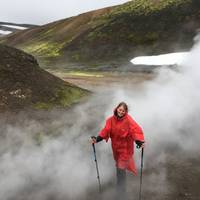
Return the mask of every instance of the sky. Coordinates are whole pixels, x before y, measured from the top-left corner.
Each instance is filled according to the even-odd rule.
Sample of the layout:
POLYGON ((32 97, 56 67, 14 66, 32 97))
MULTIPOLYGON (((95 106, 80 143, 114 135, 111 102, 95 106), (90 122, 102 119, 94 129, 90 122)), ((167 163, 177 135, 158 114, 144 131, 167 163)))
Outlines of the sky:
POLYGON ((34 0, 0 0, 1 8, 0 17, 0 21, 5 22, 23 23, 34 24, 42 25, 47 23, 72 16, 89 11, 101 8, 121 4, 129 1, 127 0, 71 0, 34 0))

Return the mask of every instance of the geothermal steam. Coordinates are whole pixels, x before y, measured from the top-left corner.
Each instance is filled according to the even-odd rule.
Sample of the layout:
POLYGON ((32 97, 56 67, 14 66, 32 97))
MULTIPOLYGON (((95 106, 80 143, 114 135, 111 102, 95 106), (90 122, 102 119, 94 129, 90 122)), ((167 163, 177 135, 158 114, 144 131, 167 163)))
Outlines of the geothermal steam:
MULTIPOLYGON (((199 62, 200 45, 196 45, 188 57, 187 61, 176 69, 166 68, 162 68, 156 71, 157 75, 153 81, 145 82, 138 87, 132 86, 120 85, 100 91, 96 94, 87 102, 77 106, 65 112, 59 111, 52 111, 50 114, 42 113, 43 119, 40 120, 28 119, 24 113, 19 114, 16 121, 9 122, 2 116, 0 120, 1 129, 0 152, 0 200, 6 200, 11 199, 20 200, 24 199, 29 200, 38 199, 42 200, 51 199, 87 199, 88 192, 97 191, 97 184, 95 167, 91 145, 88 142, 88 138, 92 135, 96 135, 103 126, 106 118, 111 115, 114 107, 118 102, 123 101, 127 102, 130 109, 130 113, 143 128, 147 144, 145 150, 145 170, 154 166, 158 163, 164 161, 168 150, 173 146, 177 147, 176 151, 181 152, 190 156, 194 155, 199 157, 199 144, 200 140, 199 131, 200 127, 199 122, 200 116, 200 96, 199 92, 200 84, 200 75, 199 62)), ((115 169, 110 146, 102 142, 97 147, 101 177, 104 185, 115 178, 115 169)), ((147 190, 154 190, 165 191, 167 183, 165 179, 165 168, 161 168, 160 173, 156 176, 152 172, 145 180, 150 185, 147 190), (157 187, 153 186, 155 182, 157 187)), ((136 151, 136 160, 138 164, 138 152, 136 151)))

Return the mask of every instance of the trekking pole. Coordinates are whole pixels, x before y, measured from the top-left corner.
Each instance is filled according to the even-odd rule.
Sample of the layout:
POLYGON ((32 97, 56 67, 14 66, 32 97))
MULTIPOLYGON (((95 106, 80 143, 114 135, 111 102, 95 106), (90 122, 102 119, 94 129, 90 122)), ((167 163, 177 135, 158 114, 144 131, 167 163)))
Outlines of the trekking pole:
POLYGON ((143 164, 144 152, 144 148, 142 148, 141 153, 141 163, 140 176, 140 182, 139 195, 139 200, 141 200, 142 190, 142 182, 143 168, 143 164))
POLYGON ((97 159, 96 154, 95 144, 94 143, 92 144, 94 156, 94 160, 96 164, 97 177, 98 181, 99 189, 99 193, 101 193, 101 186, 99 172, 97 159))

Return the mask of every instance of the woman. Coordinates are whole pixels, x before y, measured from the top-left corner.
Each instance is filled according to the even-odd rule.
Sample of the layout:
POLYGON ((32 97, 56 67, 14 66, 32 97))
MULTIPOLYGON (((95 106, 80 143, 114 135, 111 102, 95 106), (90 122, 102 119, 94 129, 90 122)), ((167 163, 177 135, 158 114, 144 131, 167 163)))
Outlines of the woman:
POLYGON ((126 170, 130 171, 131 172, 135 175, 136 175, 136 170, 133 158, 134 148, 134 140, 136 143, 138 148, 144 147, 144 137, 142 129, 140 127, 132 118, 128 113, 128 107, 126 103, 122 102, 114 109, 114 113, 113 116, 109 117, 106 121, 105 127, 101 130, 97 137, 93 136, 92 137, 91 141, 92 143, 96 143, 102 141, 104 138, 107 142, 110 137, 111 139, 112 147, 114 159, 116 163, 117 175, 117 188, 120 193, 125 193, 126 183, 126 170))

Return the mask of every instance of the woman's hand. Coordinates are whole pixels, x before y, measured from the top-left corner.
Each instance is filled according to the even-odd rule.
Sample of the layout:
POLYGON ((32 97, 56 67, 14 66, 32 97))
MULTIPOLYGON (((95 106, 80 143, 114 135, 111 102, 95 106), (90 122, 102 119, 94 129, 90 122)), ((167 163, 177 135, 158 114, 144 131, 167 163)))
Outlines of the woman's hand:
POLYGON ((92 144, 93 144, 97 143, 96 138, 95 136, 91 136, 90 140, 88 141, 92 144))
POLYGON ((136 140, 135 142, 137 146, 137 148, 144 148, 145 146, 145 142, 143 141, 136 140))
POLYGON ((145 147, 145 143, 144 141, 140 148, 144 148, 145 147))

